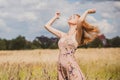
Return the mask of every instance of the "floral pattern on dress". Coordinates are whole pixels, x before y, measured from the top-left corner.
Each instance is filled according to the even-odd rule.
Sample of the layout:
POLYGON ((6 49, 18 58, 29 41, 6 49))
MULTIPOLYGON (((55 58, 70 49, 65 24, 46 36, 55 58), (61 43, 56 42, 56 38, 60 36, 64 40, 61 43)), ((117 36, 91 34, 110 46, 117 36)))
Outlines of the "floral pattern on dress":
POLYGON ((67 41, 62 41, 64 40, 60 41, 59 42, 58 44, 60 51, 58 63, 58 80, 85 80, 84 76, 81 70, 80 69, 80 68, 75 59, 74 54, 77 48, 73 45, 75 44, 68 44, 64 43, 67 41))

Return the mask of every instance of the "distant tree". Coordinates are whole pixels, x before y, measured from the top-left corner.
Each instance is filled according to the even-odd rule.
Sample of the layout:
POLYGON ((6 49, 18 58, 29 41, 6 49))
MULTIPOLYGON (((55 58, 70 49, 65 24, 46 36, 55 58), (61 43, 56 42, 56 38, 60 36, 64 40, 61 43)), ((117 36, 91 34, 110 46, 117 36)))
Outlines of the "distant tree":
MULTIPOLYGON (((27 41, 24 36, 19 35, 19 36, 14 39, 10 40, 2 39, 0 39, 0 50, 14 50, 29 49, 37 49, 41 48, 45 49, 47 48, 54 49, 58 48, 58 41, 59 39, 55 37, 51 37, 51 38, 44 36, 37 37, 32 41, 27 41)), ((94 48, 98 47, 96 48, 100 47, 98 48, 105 47, 120 47, 120 37, 118 36, 115 37, 111 39, 106 39, 106 38, 103 34, 101 35, 100 36, 90 43, 85 45, 79 46, 81 48, 87 48, 91 47, 94 48)))
POLYGON ((57 44, 58 38, 50 38, 43 36, 39 36, 41 37, 36 37, 36 40, 37 38, 40 44, 41 48, 45 49, 46 48, 53 48, 51 49, 56 48, 57 48, 57 44))
POLYGON ((26 43, 25 37, 24 37, 20 35, 20 37, 19 35, 16 39, 12 39, 10 42, 9 48, 13 50, 16 50, 25 49, 26 43))
POLYGON ((32 43, 31 41, 26 41, 25 49, 35 49, 35 48, 32 43))
POLYGON ((51 44, 51 42, 49 38, 44 36, 39 36, 41 37, 36 37, 36 40, 37 38, 40 42, 40 45, 43 49, 48 48, 51 44))
POLYGON ((118 36, 115 37, 111 39, 111 43, 112 47, 120 47, 120 37, 118 36))
POLYGON ((8 40, 4 39, 6 47, 6 50, 9 50, 10 40, 8 40))
POLYGON ((36 50, 36 48, 41 48, 40 42, 36 39, 34 40, 33 40, 32 44, 36 50))
POLYGON ((5 39, 0 39, 0 50, 5 50, 6 48, 6 43, 5 39))
POLYGON ((58 38, 52 38, 54 37, 50 38, 50 39, 52 43, 49 47, 51 49, 57 49, 58 47, 58 38))
POLYGON ((95 40, 88 44, 88 47, 97 48, 95 47, 99 48, 103 47, 103 45, 102 41, 98 38, 95 39, 95 40))
POLYGON ((111 40, 110 39, 106 39, 107 45, 104 46, 107 47, 112 47, 111 42, 111 40))

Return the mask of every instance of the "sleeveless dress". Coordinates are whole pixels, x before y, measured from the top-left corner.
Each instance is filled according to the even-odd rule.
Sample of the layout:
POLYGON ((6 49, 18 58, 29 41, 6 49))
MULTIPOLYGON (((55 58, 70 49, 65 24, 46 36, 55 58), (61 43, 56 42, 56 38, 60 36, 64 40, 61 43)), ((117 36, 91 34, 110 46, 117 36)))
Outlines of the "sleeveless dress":
POLYGON ((78 64, 77 63, 75 59, 74 54, 77 48, 78 47, 74 45, 78 42, 75 43, 75 39, 73 35, 72 37, 63 37, 59 39, 58 44, 59 50, 60 50, 58 62, 57 66, 58 70, 58 80, 85 80, 85 79, 82 72, 81 71, 78 64))

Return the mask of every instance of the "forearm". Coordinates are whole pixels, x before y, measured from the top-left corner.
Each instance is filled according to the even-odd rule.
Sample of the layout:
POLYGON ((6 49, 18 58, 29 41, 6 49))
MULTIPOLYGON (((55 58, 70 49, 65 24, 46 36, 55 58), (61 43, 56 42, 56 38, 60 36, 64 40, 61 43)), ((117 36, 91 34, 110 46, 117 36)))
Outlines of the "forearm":
POLYGON ((57 18, 55 17, 54 17, 49 21, 48 22, 45 26, 45 27, 49 27, 54 23, 57 18))
POLYGON ((60 14, 59 12, 56 12, 54 17, 49 21, 48 22, 45 26, 45 27, 47 30, 55 35, 60 38, 64 33, 63 32, 56 29, 52 27, 51 28, 52 24, 56 21, 55 20, 59 18, 60 14))
POLYGON ((84 22, 88 14, 88 10, 87 12, 86 10, 80 18, 80 21, 83 22, 84 22))
POLYGON ((94 9, 90 9, 86 10, 80 18, 80 21, 83 22, 84 22, 88 14, 95 13, 97 11, 94 9))

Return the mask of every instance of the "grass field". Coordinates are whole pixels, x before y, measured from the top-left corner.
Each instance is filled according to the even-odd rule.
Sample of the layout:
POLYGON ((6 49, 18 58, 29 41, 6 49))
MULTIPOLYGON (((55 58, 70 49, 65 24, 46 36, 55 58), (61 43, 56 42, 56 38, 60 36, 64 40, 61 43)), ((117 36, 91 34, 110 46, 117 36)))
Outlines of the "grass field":
MULTIPOLYGON (((0 51, 0 80, 57 80, 57 66, 56 64, 58 56, 59 51, 58 49, 54 50, 48 49, 42 49, 40 50, 32 50, 8 51, 0 51)), ((88 49, 78 49, 75 54, 76 59, 80 67, 86 78, 86 80, 120 80, 120 48, 95 48, 97 49, 92 48, 88 49)))

